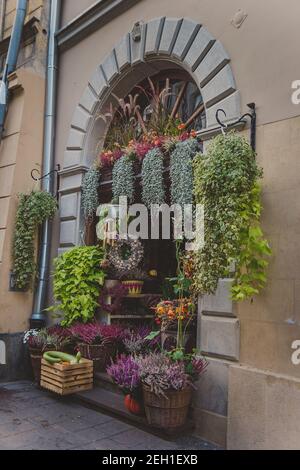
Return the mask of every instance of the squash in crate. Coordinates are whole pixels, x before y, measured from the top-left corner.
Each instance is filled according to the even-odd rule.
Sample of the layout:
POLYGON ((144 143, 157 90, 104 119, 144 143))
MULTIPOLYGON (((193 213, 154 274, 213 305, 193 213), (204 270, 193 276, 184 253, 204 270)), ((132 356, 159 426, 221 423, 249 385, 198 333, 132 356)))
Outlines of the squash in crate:
POLYGON ((69 395, 75 393, 92 389, 93 385, 93 361, 86 359, 82 359, 79 352, 76 357, 65 353, 54 351, 49 351, 44 354, 41 364, 41 379, 40 386, 60 395, 69 395))

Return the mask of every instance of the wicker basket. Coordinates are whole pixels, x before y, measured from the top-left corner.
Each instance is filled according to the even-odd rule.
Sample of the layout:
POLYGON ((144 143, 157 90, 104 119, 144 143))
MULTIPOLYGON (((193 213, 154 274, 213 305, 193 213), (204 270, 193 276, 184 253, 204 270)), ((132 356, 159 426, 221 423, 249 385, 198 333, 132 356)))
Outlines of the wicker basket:
POLYGON ((107 342, 100 345, 92 345, 81 343, 77 346, 83 358, 84 358, 94 361, 94 371, 98 372, 105 371, 107 367, 110 363, 112 358, 115 356, 117 347, 115 341, 107 342))
POLYGON ((178 428, 184 425, 186 421, 192 394, 192 390, 190 386, 185 389, 180 391, 166 391, 165 393, 166 397, 162 396, 157 396, 148 386, 143 384, 143 393, 145 410, 148 423, 151 426, 163 429, 171 429, 178 428))

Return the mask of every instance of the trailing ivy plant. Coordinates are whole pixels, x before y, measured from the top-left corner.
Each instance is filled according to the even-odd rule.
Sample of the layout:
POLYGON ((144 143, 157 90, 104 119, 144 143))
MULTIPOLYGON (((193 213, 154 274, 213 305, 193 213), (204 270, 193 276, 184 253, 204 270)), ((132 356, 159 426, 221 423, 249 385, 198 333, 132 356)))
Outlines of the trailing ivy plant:
POLYGON ((196 139, 189 139, 184 141, 177 143, 175 149, 171 154, 170 165, 171 193, 172 204, 179 204, 183 206, 185 204, 192 204, 193 200, 193 159, 199 147, 196 139))
POLYGON ((82 200, 81 202, 84 215, 86 219, 93 219, 97 208, 99 204, 98 187, 99 189, 100 172, 98 168, 92 167, 87 171, 84 177, 82 187, 82 200))
POLYGON ((113 202, 117 202, 121 196, 127 197, 129 202, 132 202, 134 198, 134 175, 133 162, 126 156, 124 156, 115 162, 113 169, 112 176, 112 182, 113 202))
POLYGON ((148 207, 152 204, 162 204, 165 200, 165 194, 163 178, 163 154, 159 148, 155 148, 149 151, 148 151, 143 161, 142 170, 142 200, 144 204, 148 207))
POLYGON ((93 319, 101 289, 104 283, 105 276, 104 271, 100 268, 100 264, 103 260, 104 254, 103 249, 97 246, 84 246, 74 248, 66 252, 54 260, 54 281, 53 285, 54 291, 54 298, 58 303, 47 310, 52 311, 62 312, 63 318, 61 322, 62 326, 69 326, 76 321, 80 321, 85 323, 93 319))
POLYGON ((15 229, 12 254, 13 264, 13 270, 15 277, 15 283, 17 288, 25 291, 31 288, 34 276, 37 268, 35 260, 35 239, 38 227, 48 219, 53 217, 57 210, 57 201, 50 193, 42 191, 33 191, 29 194, 20 194, 18 208, 17 208, 15 229))
POLYGON ((268 243, 264 238, 260 225, 261 205, 259 180, 262 176, 262 171, 256 164, 255 154, 246 140, 235 133, 230 133, 225 136, 221 135, 214 138, 208 149, 207 155, 198 155, 194 162, 194 192, 196 203, 204 205, 205 221, 205 244, 202 250, 196 254, 193 281, 194 290, 202 295, 215 292, 219 278, 229 276, 230 265, 235 264, 235 275, 232 290, 232 299, 238 301, 253 297, 266 285, 266 268, 268 264, 267 258, 271 253, 268 243))

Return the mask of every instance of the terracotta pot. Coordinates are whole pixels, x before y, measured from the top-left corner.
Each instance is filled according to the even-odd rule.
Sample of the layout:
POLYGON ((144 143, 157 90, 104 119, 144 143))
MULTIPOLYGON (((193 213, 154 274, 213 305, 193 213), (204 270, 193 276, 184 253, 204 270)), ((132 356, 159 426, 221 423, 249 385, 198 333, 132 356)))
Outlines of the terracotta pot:
POLYGON ((135 399, 132 395, 129 394, 125 396, 124 401, 125 406, 127 410, 131 413, 135 415, 141 415, 142 413, 142 407, 139 401, 135 399))
POLYGON ((103 344, 97 345, 91 345, 83 343, 78 344, 78 348, 83 358, 93 360, 94 364, 94 371, 106 371, 107 366, 110 364, 111 360, 116 354, 117 346, 116 341, 112 340, 103 344))
POLYGON ((129 296, 133 296, 141 294, 144 283, 144 281, 136 280, 129 280, 125 281, 122 281, 122 284, 127 287, 129 296))
POLYGON ((191 386, 179 391, 165 391, 166 397, 162 396, 157 396, 147 385, 143 384, 143 393, 146 416, 149 425, 163 429, 174 429, 182 427, 186 421, 192 396, 192 391, 191 386))

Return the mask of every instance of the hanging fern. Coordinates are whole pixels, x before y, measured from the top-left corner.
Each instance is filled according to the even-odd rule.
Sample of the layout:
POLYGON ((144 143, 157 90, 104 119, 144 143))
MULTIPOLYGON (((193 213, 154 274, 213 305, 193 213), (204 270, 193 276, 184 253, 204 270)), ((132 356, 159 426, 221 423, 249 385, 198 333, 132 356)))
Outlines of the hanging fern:
POLYGON ((35 238, 38 227, 46 220, 53 217, 57 209, 57 200, 50 194, 43 191, 32 191, 29 195, 23 194, 19 194, 19 203, 16 216, 16 221, 12 255, 13 261, 13 269, 15 276, 15 283, 17 288, 24 291, 29 289, 32 285, 33 277, 36 271, 35 254, 35 238))
POLYGON ((148 207, 152 204, 162 204, 165 199, 165 193, 163 179, 163 154, 159 148, 154 148, 147 153, 143 161, 142 170, 142 200, 144 204, 148 207))
POLYGON ((255 154, 246 140, 233 132, 225 136, 221 135, 213 139, 206 156, 200 155, 194 161, 195 176, 194 181, 194 191, 196 203, 204 205, 205 217, 205 244, 202 250, 196 254, 193 278, 194 290, 201 295, 214 293, 217 287, 219 278, 229 276, 229 266, 233 261, 236 266, 235 278, 232 293, 233 300, 243 300, 259 293, 266 283, 266 276, 267 258, 271 253, 268 243, 264 238, 260 225, 261 206, 259 180, 263 173, 256 163, 255 154))
POLYGON ((124 156, 115 162, 113 169, 112 176, 112 183, 113 201, 117 203, 121 196, 127 197, 129 202, 132 202, 134 198, 134 175, 133 162, 126 156, 124 156))
POLYGON ((100 172, 98 168, 91 167, 87 172, 84 177, 82 187, 82 198, 81 202, 84 215, 86 219, 91 219, 94 217, 96 210, 99 205, 99 199, 98 192, 100 176, 100 172))
POLYGON ((193 158, 199 148, 198 143, 196 139, 189 139, 176 144, 175 150, 171 153, 170 167, 171 189, 171 198, 172 204, 179 204, 183 206, 185 204, 192 204, 193 200, 193 166, 192 164, 193 158))

